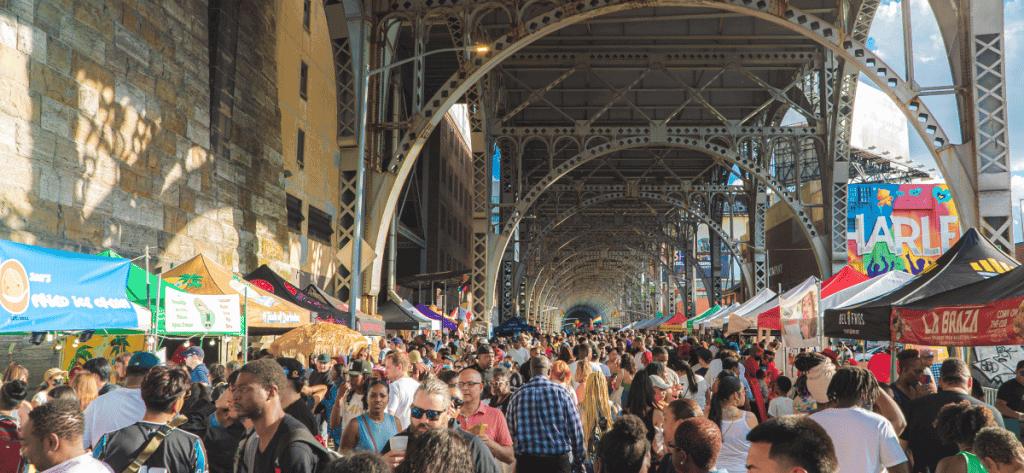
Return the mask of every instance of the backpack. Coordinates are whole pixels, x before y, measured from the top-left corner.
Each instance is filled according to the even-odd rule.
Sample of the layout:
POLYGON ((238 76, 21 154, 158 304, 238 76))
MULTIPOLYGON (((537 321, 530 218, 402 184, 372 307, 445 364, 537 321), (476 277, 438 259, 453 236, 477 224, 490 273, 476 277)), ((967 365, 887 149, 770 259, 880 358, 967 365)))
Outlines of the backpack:
MULTIPOLYGON (((282 469, 279 464, 279 460, 285 448, 296 442, 304 443, 310 446, 317 458, 316 473, 324 472, 327 465, 335 459, 342 458, 340 454, 327 448, 317 440, 307 428, 297 428, 285 434, 276 447, 274 454, 274 473, 281 473, 282 469)), ((246 458, 255 458, 255 454, 258 447, 258 438, 251 428, 249 433, 241 441, 235 456, 235 466, 234 471, 238 471, 239 464, 246 458)))

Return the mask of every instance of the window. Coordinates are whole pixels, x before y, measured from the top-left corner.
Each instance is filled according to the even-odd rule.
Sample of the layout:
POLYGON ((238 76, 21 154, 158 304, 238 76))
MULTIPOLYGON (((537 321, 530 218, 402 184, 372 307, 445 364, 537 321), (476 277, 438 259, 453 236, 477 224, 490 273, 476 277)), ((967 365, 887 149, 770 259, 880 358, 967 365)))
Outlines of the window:
POLYGON ((300 99, 307 100, 308 74, 308 66, 307 62, 303 61, 300 67, 300 80, 299 89, 300 99))
POLYGON ((309 210, 309 220, 307 233, 310 238, 313 238, 324 242, 330 244, 333 233, 332 218, 330 215, 310 205, 309 210))
POLYGON ((302 230, 302 223, 305 219, 302 213, 302 201, 294 196, 286 194, 287 199, 286 204, 288 224, 288 228, 301 232, 302 230))
POLYGON ((296 161, 300 170, 304 168, 304 152, 305 134, 303 129, 299 128, 297 134, 297 140, 296 161))
POLYGON ((311 0, 303 0, 303 26, 308 32, 310 29, 311 5, 311 0))

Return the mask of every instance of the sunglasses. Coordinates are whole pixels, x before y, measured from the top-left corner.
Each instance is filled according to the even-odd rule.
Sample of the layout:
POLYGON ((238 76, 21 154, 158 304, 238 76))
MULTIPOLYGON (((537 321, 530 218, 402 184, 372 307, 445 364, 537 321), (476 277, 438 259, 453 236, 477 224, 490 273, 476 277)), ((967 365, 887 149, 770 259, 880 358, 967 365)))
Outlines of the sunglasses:
POLYGON ((430 410, 423 409, 416 407, 412 407, 410 411, 411 418, 420 419, 425 415, 429 421, 436 421, 444 411, 430 410))

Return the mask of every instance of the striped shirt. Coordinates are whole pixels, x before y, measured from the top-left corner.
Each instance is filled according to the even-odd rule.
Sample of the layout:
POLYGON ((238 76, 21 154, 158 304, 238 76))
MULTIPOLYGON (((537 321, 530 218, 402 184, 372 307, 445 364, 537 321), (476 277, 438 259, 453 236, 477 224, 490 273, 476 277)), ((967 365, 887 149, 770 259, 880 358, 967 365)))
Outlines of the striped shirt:
POLYGON ((581 417, 569 391, 563 387, 552 382, 542 375, 538 375, 514 393, 508 405, 508 424, 514 443, 514 451, 516 455, 560 455, 571 451, 573 458, 572 470, 582 473, 585 454, 581 417))

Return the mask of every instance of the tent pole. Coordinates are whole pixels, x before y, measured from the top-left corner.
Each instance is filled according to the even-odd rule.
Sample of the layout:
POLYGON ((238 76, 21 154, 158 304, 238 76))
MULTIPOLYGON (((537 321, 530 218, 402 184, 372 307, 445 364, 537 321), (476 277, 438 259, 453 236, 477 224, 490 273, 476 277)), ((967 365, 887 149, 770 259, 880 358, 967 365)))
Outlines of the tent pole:
POLYGON ((243 321, 245 328, 244 332, 243 347, 243 362, 246 363, 248 362, 248 338, 247 315, 247 305, 248 287, 246 286, 243 292, 244 296, 243 307, 243 321))
POLYGON ((894 343, 891 339, 889 347, 891 361, 890 372, 890 382, 895 382, 897 375, 897 359, 894 352, 894 343))

